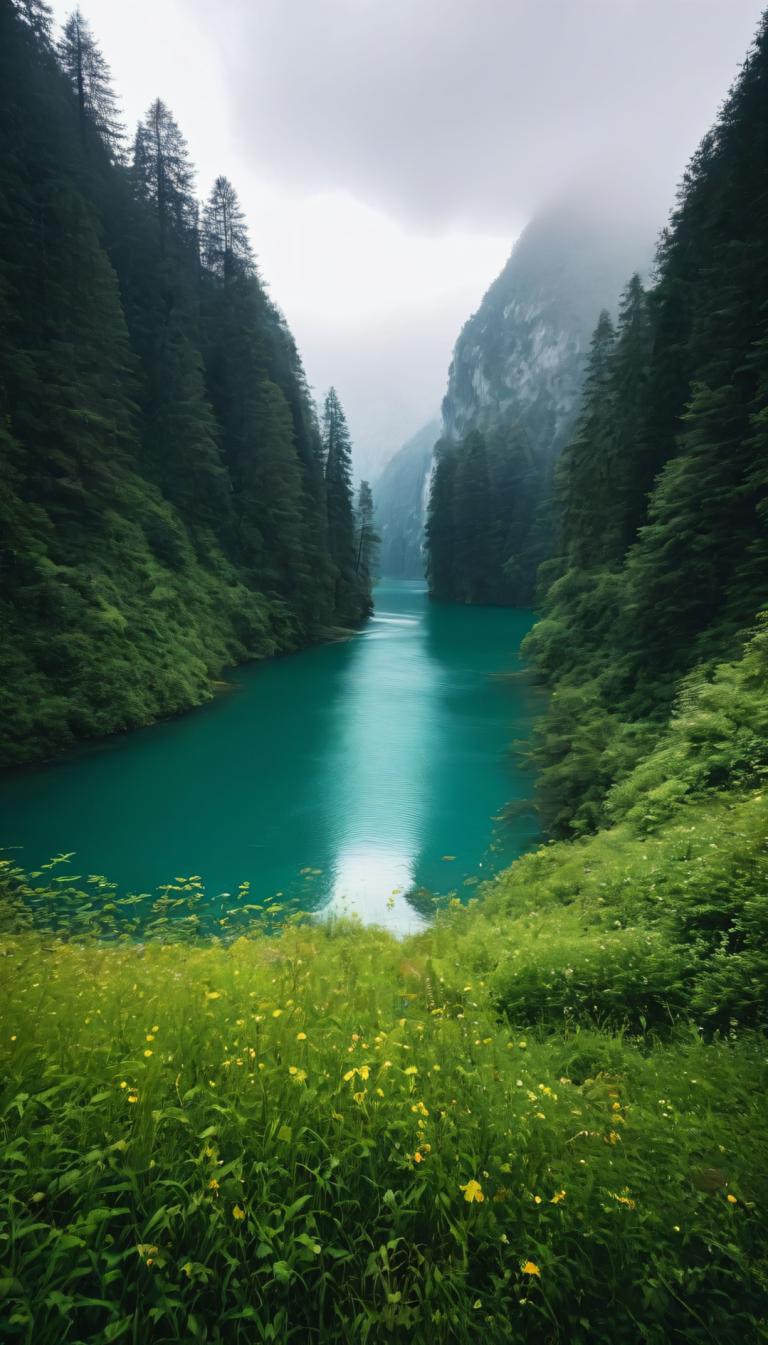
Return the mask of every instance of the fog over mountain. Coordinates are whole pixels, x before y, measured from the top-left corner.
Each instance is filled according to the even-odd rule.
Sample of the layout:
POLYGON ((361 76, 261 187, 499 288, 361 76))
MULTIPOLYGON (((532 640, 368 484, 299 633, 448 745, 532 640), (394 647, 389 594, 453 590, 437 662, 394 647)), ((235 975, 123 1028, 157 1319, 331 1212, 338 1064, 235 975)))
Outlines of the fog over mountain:
MULTIPOLYGON (((577 190, 594 202, 622 199, 662 225, 682 168, 734 79, 760 15, 761 0, 474 0, 291 0, 223 0, 214 8, 202 0, 137 0, 125 7, 108 0, 87 0, 84 8, 109 59, 130 125, 161 92, 190 141, 203 195, 218 172, 228 174, 239 188, 264 276, 297 337, 310 381, 320 396, 333 381, 347 409, 359 467, 370 473, 427 420, 443 393, 453 341, 501 267, 526 223, 562 193, 577 190)), ((55 0, 57 18, 70 10, 69 0, 55 0)))

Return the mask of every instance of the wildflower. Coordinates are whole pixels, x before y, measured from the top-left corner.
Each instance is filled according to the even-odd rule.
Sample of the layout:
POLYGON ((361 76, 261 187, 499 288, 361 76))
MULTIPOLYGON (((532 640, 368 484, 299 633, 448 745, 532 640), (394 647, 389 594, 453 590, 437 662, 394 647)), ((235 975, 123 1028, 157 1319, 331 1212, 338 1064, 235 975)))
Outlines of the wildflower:
POLYGON ((217 1179, 213 1176, 208 1183, 208 1189, 215 1191, 219 1191, 219 1183, 217 1179))
POLYGON ((298 1072, 298 1067, 294 1065, 291 1065, 288 1070, 290 1075, 296 1075, 298 1072))
POLYGON ((728 1203, 733 1204, 738 1204, 737 1198, 733 1194, 729 1193, 726 1198, 728 1203))
POLYGON ((418 1068, 415 1066, 410 1066, 405 1068, 404 1073, 407 1076, 415 1076, 418 1072, 418 1068))
POLYGON ((213 1001, 217 1000, 221 998, 221 992, 214 991, 207 992, 205 997, 207 1001, 213 1001))
POLYGON ((464 1198, 467 1203, 477 1202, 482 1203, 484 1199, 484 1195, 482 1189, 481 1184, 474 1179, 470 1179, 466 1184, 459 1186, 459 1190, 464 1191, 464 1198))
POLYGON ((348 1082, 354 1079, 357 1072, 358 1071, 354 1068, 345 1073, 343 1077, 344 1082, 348 1082))
POLYGON ((296 1039, 298 1041, 307 1041, 307 1034, 303 1032, 298 1032, 296 1039))
POLYGON ((272 1017, 276 1019, 282 1015, 283 1011, 282 1009, 277 1008, 272 1011, 272 1017))
POLYGON ((145 1039, 148 1043, 154 1040, 154 1033, 147 1033, 145 1039))
POLYGON ((367 1090, 363 1090, 353 1094, 353 1098, 355 1102, 359 1105, 361 1105, 366 1095, 367 1090))
POLYGON ((612 1103, 612 1111, 621 1111, 621 1103, 617 1101, 612 1103))
POLYGON ((307 1071, 303 1069, 296 1069, 295 1067, 290 1071, 293 1076, 293 1081, 297 1084, 301 1084, 305 1082, 307 1078, 307 1071))
POLYGON ((127 1100, 129 1104, 134 1104, 138 1102, 138 1094, 133 1093, 128 1096, 127 1100))
POLYGON ((424 1105, 423 1101, 420 1101, 411 1107, 412 1112, 417 1113, 425 1117, 429 1115, 429 1111, 424 1105))
POLYGON ((423 1157, 420 1152, 416 1151, 413 1155, 412 1161, 416 1163, 420 1163, 423 1161, 423 1157))
POLYGON ((539 1267, 532 1261, 528 1260, 521 1268, 523 1274, 524 1274, 541 1278, 541 1273, 539 1267))
POLYGON ((441 1066, 438 1064, 433 1064, 432 1068, 434 1072, 438 1072, 441 1070, 441 1066))
POLYGON ((234 1204, 232 1211, 233 1218, 238 1221, 243 1221, 246 1217, 244 1209, 238 1204, 234 1204))
POLYGON ((560 1190, 560 1191, 554 1194, 549 1203, 557 1204, 561 1203, 566 1197, 566 1193, 564 1190, 560 1190))
POLYGON ((611 1194, 616 1201, 629 1209, 636 1209, 636 1202, 625 1194, 612 1193, 611 1194))
POLYGON ((535 1204, 540 1205, 542 1202, 542 1197, 536 1194, 533 1198, 535 1204))
POLYGON ((119 1087, 122 1089, 126 1089, 128 1086, 126 1081, 121 1081, 119 1087))
POLYGON ((385 1095, 384 1090, 379 1087, 378 1086, 375 1090, 376 1095, 384 1099, 385 1095))
POLYGON ((619 1141, 620 1137, 617 1131, 610 1131, 608 1137, 608 1141, 611 1145, 615 1145, 619 1141))
POLYGON ((144 1057, 147 1058, 151 1057, 153 1054, 152 1048, 148 1048, 144 1050, 144 1057))

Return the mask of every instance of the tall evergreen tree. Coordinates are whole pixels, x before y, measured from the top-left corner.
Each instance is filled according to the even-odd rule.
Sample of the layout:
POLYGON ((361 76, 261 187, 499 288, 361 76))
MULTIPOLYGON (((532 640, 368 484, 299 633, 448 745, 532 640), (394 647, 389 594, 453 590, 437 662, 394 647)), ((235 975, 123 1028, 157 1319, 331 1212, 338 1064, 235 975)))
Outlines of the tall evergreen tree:
POLYGON ((431 595, 440 600, 454 598, 457 574, 456 559, 456 528, 457 506, 456 495, 458 452, 455 446, 446 440, 440 440, 436 445, 425 531, 426 543, 427 576, 431 595))
POLYGON ((491 594, 494 522, 490 494, 491 489, 484 435, 475 429, 463 441, 459 457, 455 489, 456 511, 455 534, 457 579, 456 596, 461 601, 482 603, 488 601, 491 594))
POLYGON ((588 568, 604 562, 615 550, 614 532, 615 476, 612 445, 614 417, 612 376, 615 335, 614 325, 608 312, 602 311, 591 344, 581 410, 573 439, 564 451, 556 471, 556 489, 562 513, 563 548, 570 564, 588 568))
POLYGON ((58 47, 59 61, 76 95, 81 139, 87 149, 89 130, 95 131, 116 160, 122 157, 125 134, 121 122, 117 101, 112 88, 110 71, 91 30, 90 26, 78 7, 66 21, 58 47))
POLYGON ((380 538, 375 528, 373 495, 369 482, 362 480, 359 488, 355 518, 356 573, 359 587, 367 603, 368 611, 373 609, 372 589, 376 574, 376 567, 380 538))
POLYGON ((640 276, 635 273, 621 297, 616 344, 612 361, 611 378, 613 418, 611 457, 616 488, 612 508, 617 517, 614 549, 606 558, 613 562, 620 561, 645 520, 647 494, 651 484, 648 472, 654 470, 648 440, 647 413, 647 393, 652 334, 648 301, 640 276))
POLYGON ((144 352, 148 378, 146 413, 148 426, 147 446, 150 463, 164 492, 193 521, 226 529, 232 485, 220 452, 219 431, 206 392, 199 326, 199 266, 196 204, 193 192, 194 174, 185 140, 167 106, 159 99, 152 104, 136 134, 132 172, 135 192, 154 217, 155 230, 147 241, 148 253, 135 259, 144 274, 137 321, 147 343, 144 352))
POLYGON ((325 473, 329 550, 337 571, 335 607, 340 619, 353 623, 360 620, 365 611, 365 605, 361 599, 355 564, 355 538, 352 481, 351 441, 344 412, 335 389, 331 388, 326 397, 323 410, 322 435, 325 473))

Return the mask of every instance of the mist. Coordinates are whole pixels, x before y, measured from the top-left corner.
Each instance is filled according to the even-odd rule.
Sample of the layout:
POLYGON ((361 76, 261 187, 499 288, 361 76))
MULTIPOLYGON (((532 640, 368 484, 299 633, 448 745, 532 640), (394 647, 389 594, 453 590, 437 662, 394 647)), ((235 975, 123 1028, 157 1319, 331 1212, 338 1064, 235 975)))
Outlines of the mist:
MULTIPOLYGON (((527 221, 559 199, 578 199, 587 208, 644 225, 650 242, 665 222, 684 168, 735 78, 760 16, 763 0, 473 0, 222 0, 214 9, 204 0, 136 0, 129 8, 107 0, 86 0, 85 8, 112 68, 130 123, 158 93, 170 104, 189 141, 203 193, 219 171, 231 176, 243 200, 263 274, 296 335, 310 382, 320 396, 333 381, 348 412, 359 471, 370 474, 434 413, 444 392, 448 361, 461 324, 477 307, 527 221)), ((56 0, 57 17, 70 10, 69 0, 56 0)))

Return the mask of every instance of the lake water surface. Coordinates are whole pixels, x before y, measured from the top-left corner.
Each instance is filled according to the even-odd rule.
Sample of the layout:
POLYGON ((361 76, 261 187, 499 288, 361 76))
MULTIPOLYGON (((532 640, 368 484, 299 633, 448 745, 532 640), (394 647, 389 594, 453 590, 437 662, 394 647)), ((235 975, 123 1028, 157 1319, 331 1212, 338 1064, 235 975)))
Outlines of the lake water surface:
POLYGON ((376 613, 356 638, 232 672, 230 692, 180 718, 91 746, 51 764, 0 775, 0 843, 28 868, 61 851, 76 851, 74 873, 105 873, 125 890, 148 892, 180 875, 202 875, 208 892, 232 891, 249 879, 254 901, 282 892, 308 910, 350 911, 399 931, 417 928, 431 907, 422 890, 470 896, 474 883, 503 867, 531 844, 537 829, 530 813, 503 825, 494 820, 507 801, 529 797, 532 783, 507 751, 511 741, 527 737, 537 710, 537 697, 524 678, 505 679, 499 675, 519 668, 518 648, 533 619, 529 612, 431 604, 421 582, 385 581, 376 588, 376 613))

